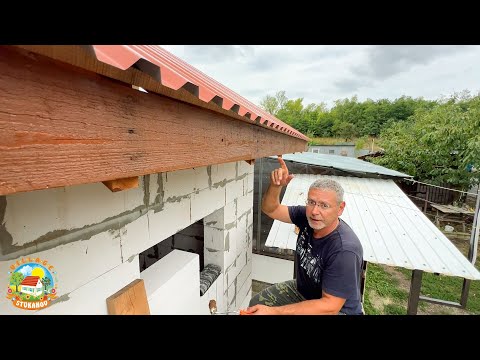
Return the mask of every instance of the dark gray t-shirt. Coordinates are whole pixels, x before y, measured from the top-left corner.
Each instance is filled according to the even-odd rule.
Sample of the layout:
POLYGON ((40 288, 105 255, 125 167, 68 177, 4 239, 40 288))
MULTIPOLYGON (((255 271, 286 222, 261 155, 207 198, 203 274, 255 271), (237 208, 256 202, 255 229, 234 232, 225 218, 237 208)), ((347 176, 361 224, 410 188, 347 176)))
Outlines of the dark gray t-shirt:
POLYGON ((296 277, 298 291, 308 300, 322 298, 322 289, 328 294, 346 299, 345 303, 340 311, 346 314, 362 314, 361 299, 361 280, 363 257, 363 248, 358 238, 351 228, 341 219, 338 227, 330 234, 322 238, 313 238, 313 230, 308 223, 305 206, 288 206, 291 221, 300 228, 296 248, 296 277))

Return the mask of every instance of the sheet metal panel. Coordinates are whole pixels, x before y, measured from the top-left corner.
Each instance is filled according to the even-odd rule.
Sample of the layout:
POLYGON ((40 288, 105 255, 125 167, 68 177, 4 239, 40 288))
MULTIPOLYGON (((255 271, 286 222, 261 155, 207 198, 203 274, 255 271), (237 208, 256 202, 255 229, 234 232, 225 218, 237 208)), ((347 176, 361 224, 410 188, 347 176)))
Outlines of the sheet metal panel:
MULTIPOLYGON (((366 178, 296 174, 286 189, 282 204, 287 205, 303 205, 307 197, 309 187, 314 180, 320 177, 333 179, 341 184, 345 192, 344 198, 346 206, 341 218, 351 226, 361 241, 364 251, 364 259, 369 262, 425 271, 475 280, 480 280, 480 273, 444 234, 415 205, 392 180, 366 178)), ((286 224, 275 220, 266 241, 266 246, 295 250, 296 237, 293 224, 286 224)))
MULTIPOLYGON (((351 157, 323 154, 308 152, 301 152, 303 153, 286 154, 282 155, 283 160, 292 161, 307 164, 314 165, 363 174, 376 174, 385 175, 402 178, 410 178, 411 176, 388 168, 351 157)), ((276 158, 275 156, 270 158, 276 158)))

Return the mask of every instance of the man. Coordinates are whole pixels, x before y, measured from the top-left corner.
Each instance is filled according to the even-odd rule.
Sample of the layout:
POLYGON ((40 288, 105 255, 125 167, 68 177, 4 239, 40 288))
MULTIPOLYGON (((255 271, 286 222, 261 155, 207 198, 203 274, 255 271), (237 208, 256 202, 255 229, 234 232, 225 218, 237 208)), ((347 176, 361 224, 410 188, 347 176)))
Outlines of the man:
POLYGON ((288 185, 292 178, 283 159, 279 155, 280 168, 272 171, 270 184, 262 200, 262 211, 272 218, 284 222, 294 224, 300 228, 296 248, 296 279, 272 285, 252 298, 247 313, 254 315, 269 314, 273 315, 290 314, 363 314, 360 294, 363 257, 362 245, 352 229, 340 217, 346 205, 343 199, 343 189, 340 184, 333 180, 320 178, 310 186, 305 206, 286 206, 280 204, 279 197, 282 187, 288 185))

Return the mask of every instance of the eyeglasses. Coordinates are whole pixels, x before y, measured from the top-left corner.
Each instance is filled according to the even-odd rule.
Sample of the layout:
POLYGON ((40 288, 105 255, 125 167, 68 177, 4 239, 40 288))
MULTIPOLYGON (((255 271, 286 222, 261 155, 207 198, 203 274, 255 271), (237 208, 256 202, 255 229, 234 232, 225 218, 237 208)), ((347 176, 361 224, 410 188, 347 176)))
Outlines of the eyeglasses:
POLYGON ((323 202, 317 202, 313 200, 309 199, 306 200, 306 205, 310 207, 314 207, 317 206, 322 210, 326 210, 331 208, 332 207, 328 204, 323 202))

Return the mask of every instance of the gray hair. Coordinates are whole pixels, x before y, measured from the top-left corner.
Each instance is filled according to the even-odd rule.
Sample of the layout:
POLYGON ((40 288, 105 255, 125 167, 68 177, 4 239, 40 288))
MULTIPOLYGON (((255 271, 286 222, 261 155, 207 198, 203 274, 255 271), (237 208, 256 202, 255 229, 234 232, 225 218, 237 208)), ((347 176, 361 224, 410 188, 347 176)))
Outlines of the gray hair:
POLYGON ((322 178, 313 182, 310 186, 309 191, 312 189, 331 190, 335 192, 337 197, 337 201, 339 205, 341 203, 343 202, 344 190, 340 184, 336 181, 331 179, 323 178, 322 178))

